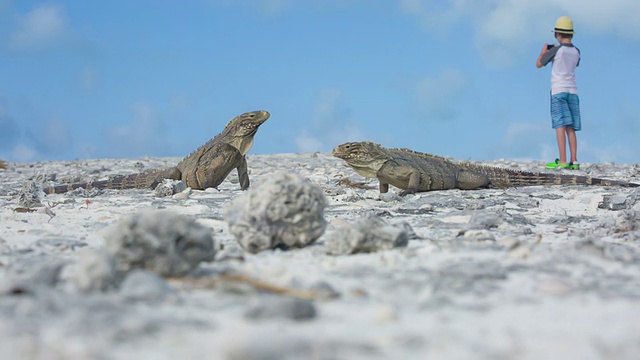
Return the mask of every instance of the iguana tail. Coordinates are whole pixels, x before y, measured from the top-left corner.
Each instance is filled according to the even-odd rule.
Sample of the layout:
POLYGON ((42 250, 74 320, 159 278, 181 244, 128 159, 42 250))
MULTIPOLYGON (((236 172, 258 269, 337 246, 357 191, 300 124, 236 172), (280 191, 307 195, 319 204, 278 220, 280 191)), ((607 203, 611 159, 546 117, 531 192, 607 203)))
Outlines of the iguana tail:
POLYGON ((105 180, 99 180, 95 181, 60 185, 45 187, 42 190, 47 194, 55 194, 64 193, 75 189, 82 188, 87 190, 94 189, 124 189, 147 188, 154 188, 164 179, 174 179, 179 180, 182 176, 177 168, 169 168, 165 169, 151 170, 140 173, 127 175, 117 175, 105 180))
POLYGON ((482 166, 482 171, 489 179, 492 186, 501 188, 506 187, 534 186, 539 185, 547 186, 552 185, 587 185, 610 186, 633 187, 639 187, 640 184, 625 182, 626 181, 611 180, 580 175, 559 174, 544 172, 539 173, 499 168, 487 166, 482 166))

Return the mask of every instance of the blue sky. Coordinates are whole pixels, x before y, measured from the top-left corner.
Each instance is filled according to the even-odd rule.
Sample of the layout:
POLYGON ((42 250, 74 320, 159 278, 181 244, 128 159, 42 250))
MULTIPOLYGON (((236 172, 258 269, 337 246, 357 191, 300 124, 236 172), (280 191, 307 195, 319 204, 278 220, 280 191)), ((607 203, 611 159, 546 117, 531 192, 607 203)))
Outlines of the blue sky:
POLYGON ((345 0, 172 0, 54 1, 0 0, 0 158, 11 161, 25 161, 156 156, 185 156, 220 131, 233 116, 246 111, 265 109, 273 115, 259 130, 251 154, 326 151, 345 141, 373 140, 389 147, 402 147, 461 159, 490 160, 502 158, 552 161, 558 155, 548 113, 550 68, 536 69, 535 61, 543 44, 554 40, 551 30, 558 16, 567 15, 574 19, 576 33, 574 43, 583 51, 577 74, 584 130, 578 133, 580 162, 640 163, 640 92, 640 47, 640 2, 636 0, 345 0))

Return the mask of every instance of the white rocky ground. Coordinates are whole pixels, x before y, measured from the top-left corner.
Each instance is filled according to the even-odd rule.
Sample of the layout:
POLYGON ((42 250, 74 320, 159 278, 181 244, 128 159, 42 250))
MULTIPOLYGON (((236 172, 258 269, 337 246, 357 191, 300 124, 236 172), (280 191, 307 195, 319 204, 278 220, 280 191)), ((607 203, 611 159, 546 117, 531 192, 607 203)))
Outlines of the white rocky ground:
MULTIPOLYGON (((323 236, 305 248, 268 250, 252 254, 242 250, 223 217, 231 201, 242 195, 234 172, 217 190, 193 191, 190 196, 156 197, 151 190, 110 190, 46 196, 36 212, 27 212, 19 203, 19 191, 28 180, 77 181, 175 164, 179 159, 99 160, 35 163, 11 163, 0 174, 0 359, 527 359, 639 359, 640 349, 640 189, 584 186, 439 191, 380 201, 377 189, 364 189, 347 185, 364 181, 339 160, 327 154, 279 154, 248 156, 252 191, 278 169, 301 175, 324 190, 327 202, 324 216, 329 224, 323 236), (109 233, 124 219, 148 209, 162 209, 187 216, 180 221, 193 228, 202 225, 215 240, 215 260, 202 262, 189 276, 161 277, 149 272, 131 272, 122 283, 97 276, 108 265, 100 256, 109 233), (349 255, 327 255, 327 243, 340 227, 372 214, 392 225, 408 223, 413 230, 406 247, 349 255)), ((580 173, 640 183, 640 165, 584 164, 580 173)), ((489 164, 528 170, 540 170, 543 164, 496 161, 489 164)))

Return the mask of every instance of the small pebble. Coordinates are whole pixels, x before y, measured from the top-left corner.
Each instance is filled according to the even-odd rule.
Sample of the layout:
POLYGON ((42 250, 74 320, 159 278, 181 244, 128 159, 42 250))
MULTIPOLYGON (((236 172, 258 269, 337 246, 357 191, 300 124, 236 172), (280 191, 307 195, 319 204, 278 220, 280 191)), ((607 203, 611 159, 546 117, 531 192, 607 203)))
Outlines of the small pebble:
POLYGON ((293 320, 308 320, 316 317, 317 313, 316 309, 312 301, 302 299, 276 296, 264 296, 259 299, 259 303, 251 308, 245 313, 245 317, 251 319, 264 319, 283 318, 293 320))
POLYGON ((145 301, 157 301, 163 299, 174 291, 160 276, 145 270, 135 270, 130 272, 122 282, 120 290, 121 295, 130 300, 145 301))
POLYGON ((361 253, 372 252, 391 249, 397 247, 404 247, 408 244, 409 236, 415 234, 408 223, 403 223, 391 225, 384 220, 376 216, 369 216, 358 219, 352 223, 337 227, 336 230, 329 234, 325 241, 325 245, 329 254, 335 255, 361 253))
POLYGON ((164 197, 173 196, 185 190, 187 186, 183 182, 179 180, 167 179, 163 179, 163 181, 159 184, 157 186, 154 190, 154 196, 159 197, 164 197))
POLYGON ((495 239, 493 235, 489 230, 482 229, 480 230, 467 230, 464 232, 464 236, 463 236, 465 240, 482 241, 495 241, 495 239))
POLYGON ((399 201, 402 199, 397 193, 393 192, 386 192, 388 193, 383 193, 379 194, 379 197, 381 201, 388 202, 399 201))
POLYGON ((174 195, 173 196, 174 199, 181 199, 186 200, 184 199, 189 199, 192 194, 192 188, 188 187, 182 191, 177 193, 174 195))
POLYGON ((395 306, 389 304, 385 304, 377 307, 375 314, 375 319, 377 323, 382 324, 394 322, 398 320, 398 312, 395 306))

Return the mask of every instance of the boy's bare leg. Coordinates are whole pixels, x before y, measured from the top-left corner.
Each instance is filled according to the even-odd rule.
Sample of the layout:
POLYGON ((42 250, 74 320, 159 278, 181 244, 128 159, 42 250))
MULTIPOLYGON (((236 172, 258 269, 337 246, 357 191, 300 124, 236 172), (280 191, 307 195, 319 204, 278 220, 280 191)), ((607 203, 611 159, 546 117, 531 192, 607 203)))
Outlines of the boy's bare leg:
POLYGON ((574 129, 569 127, 566 127, 566 132, 569 144, 571 162, 573 163, 577 162, 577 140, 576 133, 574 129))
MULTIPOLYGON (((563 126, 561 127, 556 128, 556 134, 558 146, 559 154, 559 162, 563 164, 567 164, 566 157, 566 138, 565 133, 567 128, 563 126)), ((575 136, 575 131, 574 134, 575 136)))

